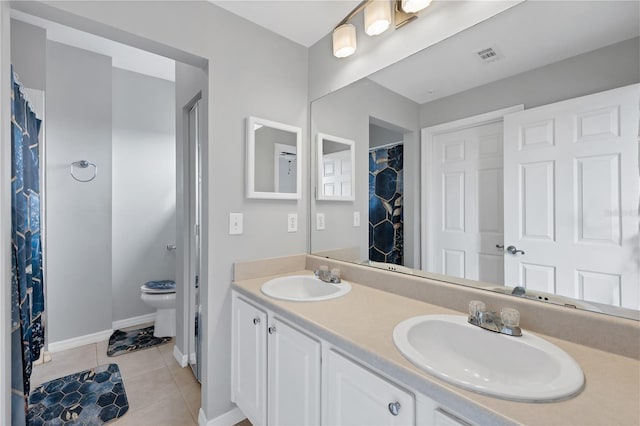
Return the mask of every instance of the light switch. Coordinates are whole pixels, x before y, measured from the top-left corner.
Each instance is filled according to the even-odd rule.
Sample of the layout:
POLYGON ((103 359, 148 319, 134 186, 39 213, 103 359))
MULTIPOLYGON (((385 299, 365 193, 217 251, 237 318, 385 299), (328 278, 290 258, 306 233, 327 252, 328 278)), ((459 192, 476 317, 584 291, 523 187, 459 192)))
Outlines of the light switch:
POLYGON ((359 227, 360 225, 360 212, 358 211, 354 211, 353 214, 353 227, 359 227))
POLYGON ((289 233, 297 232, 298 228, 298 218, 297 213, 291 213, 293 214, 288 214, 287 229, 289 233))
POLYGON ((324 213, 317 213, 316 216, 316 230, 324 230, 325 228, 325 217, 324 213))
POLYGON ((239 235, 243 233, 243 213, 229 213, 229 235, 239 235))

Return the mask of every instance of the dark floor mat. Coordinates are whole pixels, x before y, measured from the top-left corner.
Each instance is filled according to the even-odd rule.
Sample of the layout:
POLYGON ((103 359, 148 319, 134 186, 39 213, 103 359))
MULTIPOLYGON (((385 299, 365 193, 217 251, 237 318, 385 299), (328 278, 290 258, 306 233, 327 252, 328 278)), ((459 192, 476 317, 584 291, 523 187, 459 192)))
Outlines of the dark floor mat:
POLYGON ((173 339, 170 337, 153 337, 154 325, 140 329, 127 331, 117 330, 113 332, 109 339, 109 343, 107 351, 107 355, 111 357, 120 355, 148 348, 166 343, 173 339))
POLYGON ((123 416, 128 410, 129 406, 118 364, 107 364, 47 382, 35 388, 30 392, 27 420, 29 426, 51 425, 102 425, 123 416))

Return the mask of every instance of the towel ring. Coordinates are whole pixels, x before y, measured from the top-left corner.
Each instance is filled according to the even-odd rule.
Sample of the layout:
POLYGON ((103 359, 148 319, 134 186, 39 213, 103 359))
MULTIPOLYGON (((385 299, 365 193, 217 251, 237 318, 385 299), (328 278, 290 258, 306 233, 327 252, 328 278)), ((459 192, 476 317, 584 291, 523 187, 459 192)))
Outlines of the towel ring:
POLYGON ((85 160, 75 161, 75 162, 71 163, 70 168, 70 174, 76 181, 81 182, 89 182, 95 179, 97 175, 97 166, 93 163, 91 163, 85 160), (74 167, 78 167, 84 169, 91 166, 93 167, 93 175, 88 179, 84 180, 80 179, 74 175, 74 167))

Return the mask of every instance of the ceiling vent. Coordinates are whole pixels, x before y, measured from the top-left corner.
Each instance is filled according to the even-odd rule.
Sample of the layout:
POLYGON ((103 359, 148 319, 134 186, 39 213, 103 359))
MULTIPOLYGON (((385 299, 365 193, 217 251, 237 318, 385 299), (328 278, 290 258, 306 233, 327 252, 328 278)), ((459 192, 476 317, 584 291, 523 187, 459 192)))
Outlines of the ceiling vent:
POLYGON ((476 50, 473 53, 476 58, 484 63, 496 62, 495 61, 505 58, 504 57, 495 45, 488 47, 476 50))

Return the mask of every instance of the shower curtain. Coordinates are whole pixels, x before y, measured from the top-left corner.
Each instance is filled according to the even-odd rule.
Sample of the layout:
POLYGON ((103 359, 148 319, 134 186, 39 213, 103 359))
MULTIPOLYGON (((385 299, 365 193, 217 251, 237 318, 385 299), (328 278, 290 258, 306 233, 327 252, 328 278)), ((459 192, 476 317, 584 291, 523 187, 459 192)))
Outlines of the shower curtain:
POLYGON ((12 418, 12 425, 26 425, 27 400, 30 388, 30 379, 33 361, 38 359, 44 343, 44 328, 43 319, 44 303, 40 223, 39 152, 38 136, 41 124, 22 93, 22 87, 12 70, 12 89, 11 93, 12 107, 12 167, 11 208, 12 216, 11 249, 12 255, 11 308, 12 418))
POLYGON ((369 260, 403 265, 403 145, 399 144, 389 147, 374 149, 369 152, 369 260))

